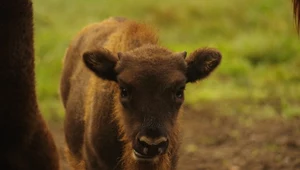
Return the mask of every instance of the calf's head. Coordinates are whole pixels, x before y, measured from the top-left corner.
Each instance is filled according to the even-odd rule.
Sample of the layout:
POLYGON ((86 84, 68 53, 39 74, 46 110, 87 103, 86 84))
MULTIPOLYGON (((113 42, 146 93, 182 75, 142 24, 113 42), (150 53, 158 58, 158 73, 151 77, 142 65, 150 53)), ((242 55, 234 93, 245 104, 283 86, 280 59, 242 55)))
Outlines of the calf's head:
POLYGON ((177 118, 182 104, 184 100, 184 91, 186 83, 196 81, 206 77, 217 67, 221 59, 221 55, 217 50, 206 48, 197 50, 192 53, 186 59, 186 52, 173 53, 166 49, 152 45, 145 45, 134 50, 122 53, 114 54, 105 49, 100 49, 93 51, 89 51, 83 54, 83 60, 87 67, 91 70, 99 77, 117 83, 119 88, 116 97, 115 105, 116 109, 116 117, 118 121, 124 137, 132 148, 132 154, 134 158, 139 161, 152 161, 166 153, 172 144, 171 140, 173 137, 175 129, 177 126, 177 118))

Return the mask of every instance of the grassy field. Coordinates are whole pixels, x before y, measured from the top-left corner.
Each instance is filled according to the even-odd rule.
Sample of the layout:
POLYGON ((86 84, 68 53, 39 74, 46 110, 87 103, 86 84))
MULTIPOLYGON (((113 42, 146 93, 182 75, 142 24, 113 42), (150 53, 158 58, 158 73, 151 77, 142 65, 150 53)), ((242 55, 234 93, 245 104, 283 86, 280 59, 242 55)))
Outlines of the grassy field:
POLYGON ((280 0, 231 0, 227 1, 219 0, 163 0, 145 0, 141 1, 127 0, 120 1, 112 0, 63 0, 34 0, 36 68, 37 87, 38 99, 44 116, 49 120, 61 120, 64 115, 58 92, 63 57, 68 44, 74 35, 87 24, 97 22, 111 16, 122 16, 148 23, 158 28, 161 39, 161 44, 175 51, 185 51, 189 52, 200 47, 216 47, 223 53, 223 59, 219 68, 207 79, 192 85, 188 85, 186 92, 186 101, 190 106, 199 107, 208 103, 217 103, 220 113, 231 114, 257 115, 259 117, 266 117, 278 114, 288 118, 300 115, 300 44, 298 35, 294 26, 291 2, 280 0))

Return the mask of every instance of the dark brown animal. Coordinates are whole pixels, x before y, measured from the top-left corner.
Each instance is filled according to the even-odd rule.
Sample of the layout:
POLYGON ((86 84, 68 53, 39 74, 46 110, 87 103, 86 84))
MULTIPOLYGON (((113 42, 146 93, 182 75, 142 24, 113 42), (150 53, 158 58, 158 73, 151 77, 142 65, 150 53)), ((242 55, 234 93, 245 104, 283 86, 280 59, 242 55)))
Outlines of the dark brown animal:
POLYGON ((2 0, 0 3, 0 77, 1 80, 0 85, 0 132, 1 136, 0 145, 0 161, 1 169, 10 170, 55 170, 59 169, 58 156, 54 142, 50 133, 39 111, 36 99, 34 69, 33 29, 33 23, 32 4, 30 0, 2 0))
POLYGON ((298 32, 299 32, 300 24, 300 0, 293 0, 293 7, 294 17, 296 24, 298 32))
POLYGON ((186 60, 186 52, 173 52, 158 45, 158 39, 155 32, 148 26, 121 18, 111 18, 100 23, 91 25, 83 29, 71 43, 66 53, 61 81, 61 95, 66 112, 65 123, 65 133, 67 145, 67 152, 69 160, 74 169, 103 170, 112 170, 116 169, 131 170, 175 170, 178 158, 179 136, 180 131, 179 124, 179 118, 184 97, 184 89, 187 82, 195 82, 208 76, 220 63, 221 55, 217 50, 207 48, 195 50, 186 60))

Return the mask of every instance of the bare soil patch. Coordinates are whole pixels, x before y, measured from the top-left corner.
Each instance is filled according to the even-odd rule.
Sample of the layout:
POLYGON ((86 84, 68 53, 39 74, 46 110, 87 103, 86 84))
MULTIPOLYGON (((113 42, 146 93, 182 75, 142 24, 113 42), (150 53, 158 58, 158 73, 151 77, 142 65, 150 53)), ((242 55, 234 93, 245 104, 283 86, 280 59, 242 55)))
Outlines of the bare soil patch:
MULTIPOLYGON (((206 108, 194 109, 186 107, 184 115, 182 117, 183 135, 180 160, 178 167, 179 170, 300 170, 300 118, 284 119, 279 116, 266 119, 245 119, 238 116, 221 115, 216 113, 212 106, 206 108)), ((49 123, 53 133, 61 154, 61 160, 62 170, 70 170, 63 156, 64 144, 64 139, 62 123, 49 123)))

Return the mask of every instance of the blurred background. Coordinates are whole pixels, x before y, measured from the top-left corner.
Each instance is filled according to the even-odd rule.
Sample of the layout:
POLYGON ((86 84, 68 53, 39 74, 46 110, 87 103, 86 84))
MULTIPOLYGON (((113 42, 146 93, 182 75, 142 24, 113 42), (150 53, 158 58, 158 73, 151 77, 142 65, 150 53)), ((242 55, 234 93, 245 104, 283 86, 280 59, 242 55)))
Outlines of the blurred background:
POLYGON ((213 47, 219 49, 224 56, 220 66, 206 79, 194 84, 189 84, 186 89, 186 112, 183 119, 184 135, 182 151, 182 157, 179 164, 179 169, 191 170, 222 169, 236 170, 245 169, 257 170, 262 169, 300 169, 300 61, 300 42, 294 25, 291 1, 287 0, 184 0, 145 0, 141 1, 127 0, 118 1, 114 0, 33 0, 34 6, 37 93, 42 113, 53 129, 59 144, 63 143, 62 125, 64 113, 59 94, 59 85, 63 56, 69 43, 76 33, 88 24, 98 22, 111 16, 121 16, 147 23, 158 28, 161 44, 174 51, 185 51, 190 52, 200 47, 213 47))

